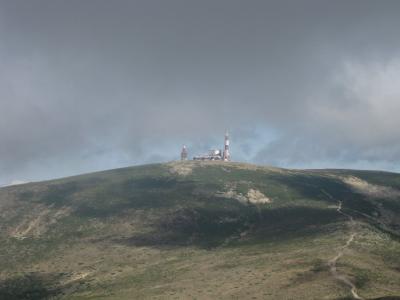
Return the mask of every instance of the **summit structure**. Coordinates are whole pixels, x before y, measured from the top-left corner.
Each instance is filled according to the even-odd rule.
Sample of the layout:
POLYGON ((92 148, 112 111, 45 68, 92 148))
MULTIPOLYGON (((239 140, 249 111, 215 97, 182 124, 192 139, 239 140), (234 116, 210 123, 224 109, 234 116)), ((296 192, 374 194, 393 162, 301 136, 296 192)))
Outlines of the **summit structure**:
POLYGON ((224 147, 224 149, 222 159, 225 161, 230 161, 230 155, 229 146, 230 142, 229 138, 229 134, 227 131, 225 134, 224 147))
MULTIPOLYGON (((198 155, 193 157, 193 160, 200 160, 221 161, 229 161, 231 160, 230 151, 230 141, 229 134, 227 131, 224 138, 224 145, 223 150, 221 149, 213 149, 209 150, 207 154, 198 155)), ((181 160, 186 160, 187 154, 187 150, 185 146, 183 147, 181 154, 181 160)))
POLYGON ((183 161, 187 160, 188 154, 186 145, 183 145, 181 153, 181 160, 183 161))

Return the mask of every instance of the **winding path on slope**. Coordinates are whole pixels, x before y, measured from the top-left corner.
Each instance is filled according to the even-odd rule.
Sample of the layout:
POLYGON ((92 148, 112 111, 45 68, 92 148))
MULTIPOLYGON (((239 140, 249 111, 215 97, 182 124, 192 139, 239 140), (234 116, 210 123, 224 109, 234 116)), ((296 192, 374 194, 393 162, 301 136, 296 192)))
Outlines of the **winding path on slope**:
MULTIPOLYGON (((342 202, 340 200, 337 208, 337 212, 348 218, 350 222, 351 233, 344 246, 342 246, 336 256, 329 261, 328 264, 330 268, 330 271, 333 277, 340 281, 350 288, 351 293, 354 299, 364 300, 365 299, 358 295, 356 287, 353 282, 350 281, 345 275, 341 274, 337 271, 337 261, 344 255, 344 251, 348 248, 355 238, 356 234, 354 230, 355 224, 353 217, 347 214, 342 211, 342 202)), ((330 199, 332 197, 329 194, 330 199)), ((328 195, 328 194, 326 192, 324 193, 328 195)))

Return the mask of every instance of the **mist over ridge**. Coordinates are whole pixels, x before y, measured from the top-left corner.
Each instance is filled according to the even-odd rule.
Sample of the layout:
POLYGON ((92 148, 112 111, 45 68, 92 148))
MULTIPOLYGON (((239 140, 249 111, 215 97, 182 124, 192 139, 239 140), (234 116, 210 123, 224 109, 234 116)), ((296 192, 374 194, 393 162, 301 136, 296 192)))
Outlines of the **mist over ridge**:
POLYGON ((400 61, 398 33, 400 3, 396 1, 246 1, 148 1, 23 1, 0 1, 0 185, 17 180, 39 180, 125 166, 178 159, 182 144, 187 144, 191 155, 221 145, 224 131, 228 127, 232 138, 232 156, 233 160, 285 167, 314 168, 334 167, 399 171, 400 146, 399 131, 400 61))

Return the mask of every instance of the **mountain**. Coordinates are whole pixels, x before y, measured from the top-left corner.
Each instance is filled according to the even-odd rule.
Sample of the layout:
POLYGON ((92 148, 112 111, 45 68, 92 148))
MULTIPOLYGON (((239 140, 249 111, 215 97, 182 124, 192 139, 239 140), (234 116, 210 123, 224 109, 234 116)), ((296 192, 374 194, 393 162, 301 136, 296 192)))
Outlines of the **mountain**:
POLYGON ((14 181, 9 182, 11 183, 5 184, 0 185, 0 188, 3 187, 17 185, 19 185, 27 183, 27 182, 20 180, 12 180, 14 181))
POLYGON ((289 299, 400 299, 400 174, 372 171, 334 170, 297 170, 273 168, 240 163, 186 161, 131 167, 42 182, 0 188, 0 299, 289 299))

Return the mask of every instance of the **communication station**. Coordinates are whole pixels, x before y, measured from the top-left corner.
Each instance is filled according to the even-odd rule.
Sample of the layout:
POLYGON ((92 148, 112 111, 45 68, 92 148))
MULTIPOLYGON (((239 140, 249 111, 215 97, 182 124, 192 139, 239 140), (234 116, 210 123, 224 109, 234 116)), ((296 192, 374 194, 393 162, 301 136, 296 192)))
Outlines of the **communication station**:
MULTIPOLYGON (((229 161, 231 160, 230 149, 229 150, 230 144, 229 134, 227 131, 225 134, 224 141, 224 145, 223 150, 217 149, 212 149, 206 154, 198 155, 193 157, 193 160, 207 161, 229 161)), ((181 152, 181 160, 183 161, 188 159, 188 151, 186 146, 184 145, 181 152)))

